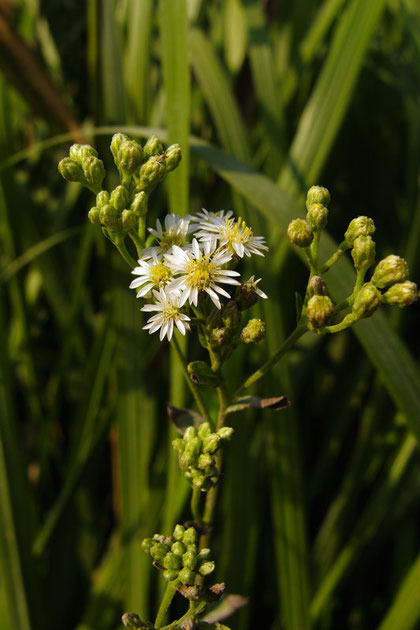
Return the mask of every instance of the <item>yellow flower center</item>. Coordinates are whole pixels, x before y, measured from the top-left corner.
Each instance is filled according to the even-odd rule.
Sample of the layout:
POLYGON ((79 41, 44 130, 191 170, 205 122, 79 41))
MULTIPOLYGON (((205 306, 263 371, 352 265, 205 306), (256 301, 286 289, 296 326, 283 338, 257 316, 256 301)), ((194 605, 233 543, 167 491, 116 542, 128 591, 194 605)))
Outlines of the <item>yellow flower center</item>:
POLYGON ((230 245, 233 242, 245 243, 252 239, 253 235, 252 229, 247 226, 245 221, 239 217, 237 223, 235 223, 235 219, 231 219, 227 220, 221 230, 221 234, 223 238, 227 240, 230 245))
POLYGON ((150 281, 157 287, 164 287, 172 277, 172 271, 160 261, 156 263, 150 271, 150 281))
POLYGON ((209 256, 204 256, 196 260, 191 260, 187 266, 187 275, 186 282, 191 288, 195 288, 202 290, 210 286, 213 280, 213 276, 215 271, 215 265, 209 260, 209 256))
POLYGON ((160 247, 165 254, 173 245, 182 246, 183 244, 184 238, 182 234, 178 232, 167 231, 163 234, 162 238, 159 243, 160 247))
POLYGON ((175 320, 178 318, 179 310, 176 306, 168 305, 162 312, 162 316, 165 322, 173 320, 175 320))

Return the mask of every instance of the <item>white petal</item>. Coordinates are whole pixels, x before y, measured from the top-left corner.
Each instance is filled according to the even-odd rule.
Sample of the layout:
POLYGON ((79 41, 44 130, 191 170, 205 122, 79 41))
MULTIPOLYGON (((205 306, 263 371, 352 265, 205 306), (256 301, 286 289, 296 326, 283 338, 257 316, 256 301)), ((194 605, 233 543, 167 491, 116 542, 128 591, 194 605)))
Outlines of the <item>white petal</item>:
POLYGON ((184 324, 179 318, 177 321, 176 319, 176 325, 178 329, 182 335, 185 335, 186 331, 184 324))

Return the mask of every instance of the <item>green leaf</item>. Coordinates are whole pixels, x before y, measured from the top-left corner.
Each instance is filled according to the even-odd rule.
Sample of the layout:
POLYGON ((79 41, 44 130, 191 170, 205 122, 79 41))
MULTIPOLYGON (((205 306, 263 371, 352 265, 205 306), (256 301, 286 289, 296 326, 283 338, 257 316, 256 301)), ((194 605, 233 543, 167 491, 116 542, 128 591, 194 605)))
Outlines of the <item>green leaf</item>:
POLYGON ((420 572, 420 553, 411 567, 399 589, 390 608, 378 629, 383 630, 411 630, 415 628, 420 618, 420 600, 419 596, 420 572))

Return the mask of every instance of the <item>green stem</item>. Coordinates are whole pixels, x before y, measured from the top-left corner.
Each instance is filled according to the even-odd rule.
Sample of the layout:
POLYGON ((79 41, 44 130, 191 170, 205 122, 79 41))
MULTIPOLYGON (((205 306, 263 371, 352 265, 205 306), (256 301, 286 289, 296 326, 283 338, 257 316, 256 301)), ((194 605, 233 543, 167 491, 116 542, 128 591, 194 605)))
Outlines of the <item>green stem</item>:
POLYGON ((192 491, 191 502, 191 510, 194 520, 200 523, 202 522, 202 518, 201 516, 199 507, 201 495, 201 490, 198 488, 194 487, 192 491))
POLYGON ((141 243, 141 248, 145 248, 146 232, 146 215, 139 217, 138 228, 138 237, 141 243))
POLYGON ((335 253, 325 262, 320 271, 321 275, 322 274, 329 270, 332 265, 336 263, 341 256, 349 247, 348 243, 344 240, 339 246, 335 253))
POLYGON ((260 368, 249 377, 246 380, 239 388, 234 395, 233 400, 238 399, 244 392, 244 391, 255 383, 274 367, 283 356, 308 330, 306 323, 298 325, 295 329, 284 342, 278 351, 260 368))
POLYGON ((144 244, 134 228, 128 232, 130 237, 135 245, 136 246, 137 254, 140 255, 140 253, 143 248, 144 244))
POLYGON ((171 342, 179 359, 184 376, 188 386, 193 396, 199 410, 204 419, 212 425, 212 421, 206 409, 203 401, 199 392, 194 384, 191 379, 186 367, 186 360, 182 352, 178 342, 174 335, 171 342))
POLYGON ((160 605, 156 618, 154 625, 156 629, 160 629, 164 624, 167 615, 168 609, 176 592, 177 588, 176 580, 173 582, 168 582, 167 586, 160 605))
POLYGON ((127 250, 125 245, 123 241, 118 244, 115 245, 123 258, 133 270, 136 266, 136 262, 131 256, 127 250))

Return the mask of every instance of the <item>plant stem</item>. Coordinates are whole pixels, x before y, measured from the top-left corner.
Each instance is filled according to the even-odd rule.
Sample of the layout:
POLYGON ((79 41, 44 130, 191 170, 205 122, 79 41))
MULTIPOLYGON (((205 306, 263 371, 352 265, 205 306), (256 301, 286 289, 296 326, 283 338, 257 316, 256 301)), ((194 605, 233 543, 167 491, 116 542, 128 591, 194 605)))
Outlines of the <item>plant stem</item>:
POLYGON ((136 247, 137 253, 139 255, 140 255, 140 251, 144 248, 143 247, 144 244, 134 228, 130 230, 129 235, 136 247))
POLYGON ((206 409, 203 401, 199 392, 197 388, 192 381, 186 367, 186 360, 182 352, 178 342, 174 335, 171 342, 175 350, 180 362, 185 379, 203 418, 212 425, 212 421, 206 409))
POLYGON ((136 266, 136 262, 132 257, 127 250, 125 245, 123 241, 120 243, 115 245, 123 258, 133 270, 136 266))
POLYGON ((177 590, 175 582, 168 582, 167 586, 160 605, 156 618, 154 625, 156 629, 162 628, 167 614, 168 609, 177 590))
POLYGON ((325 262, 320 271, 321 273, 322 274, 329 270, 332 265, 336 263, 341 256, 349 247, 348 243, 344 240, 339 246, 335 253, 325 262))
POLYGON ((201 495, 201 490, 198 488, 194 487, 192 491, 191 502, 191 510, 193 517, 198 523, 202 523, 202 518, 200 513, 199 506, 201 495))
POLYGON ((308 329, 306 323, 298 325, 295 329, 284 342, 278 351, 260 368, 249 377, 246 380, 239 388, 234 395, 233 400, 238 399, 244 392, 248 388, 255 383, 266 374, 269 370, 273 368, 288 350, 297 342, 299 338, 303 336, 308 329))

